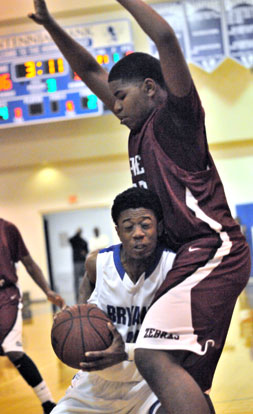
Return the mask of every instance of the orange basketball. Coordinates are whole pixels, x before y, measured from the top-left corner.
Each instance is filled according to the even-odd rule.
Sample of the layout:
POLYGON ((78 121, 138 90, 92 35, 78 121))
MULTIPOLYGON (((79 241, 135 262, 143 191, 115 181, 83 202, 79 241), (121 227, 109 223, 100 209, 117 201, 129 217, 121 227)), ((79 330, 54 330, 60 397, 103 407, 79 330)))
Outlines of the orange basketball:
POLYGON ((96 351, 103 350, 110 346, 112 341, 112 335, 107 325, 111 321, 107 315, 95 305, 91 304, 82 304, 66 308, 58 313, 54 321, 51 332, 51 341, 54 351, 60 360, 67 365, 73 368, 80 369, 80 362, 84 361, 84 354, 88 351, 96 351))

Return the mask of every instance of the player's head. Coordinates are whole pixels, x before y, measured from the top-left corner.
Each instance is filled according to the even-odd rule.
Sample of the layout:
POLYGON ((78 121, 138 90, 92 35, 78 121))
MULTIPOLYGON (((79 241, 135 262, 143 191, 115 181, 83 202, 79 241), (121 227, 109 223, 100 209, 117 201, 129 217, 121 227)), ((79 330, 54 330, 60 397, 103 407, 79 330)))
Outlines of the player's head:
POLYGON ((134 131, 139 130, 153 109, 162 102, 167 93, 159 60, 147 54, 138 52, 127 55, 114 65, 109 74, 108 80, 110 89, 115 98, 114 112, 118 116, 122 123, 134 131))
POLYGON ((124 82, 130 83, 143 82, 146 78, 150 78, 154 80, 161 88, 166 89, 165 84, 161 68, 160 61, 152 56, 148 54, 139 52, 135 52, 128 55, 123 58, 116 63, 112 68, 109 74, 108 82, 111 82, 116 80, 120 80, 124 82))
POLYGON ((160 200, 156 193, 155 193, 150 190, 144 188, 136 187, 132 187, 119 194, 115 197, 111 211, 112 218, 115 224, 118 225, 119 215, 124 211, 128 209, 134 209, 143 208, 147 209, 152 210, 158 222, 163 221, 163 214, 161 205, 160 200))
POLYGON ((115 199, 111 211, 113 220, 116 225, 116 231, 122 243, 124 250, 129 258, 137 260, 142 260, 150 257, 155 250, 158 239, 162 232, 162 220, 163 216, 160 201, 157 195, 149 190, 140 188, 133 187, 119 194, 115 199))

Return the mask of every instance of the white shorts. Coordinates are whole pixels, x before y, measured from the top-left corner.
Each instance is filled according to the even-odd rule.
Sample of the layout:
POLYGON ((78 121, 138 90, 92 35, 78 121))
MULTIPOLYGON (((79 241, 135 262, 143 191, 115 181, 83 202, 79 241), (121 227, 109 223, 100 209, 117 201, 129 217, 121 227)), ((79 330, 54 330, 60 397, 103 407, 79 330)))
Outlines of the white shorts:
POLYGON ((137 382, 118 382, 108 381, 102 378, 98 374, 79 371, 73 379, 71 385, 68 389, 65 396, 58 402, 57 406, 53 409, 52 414, 70 414, 74 413, 99 414, 155 414, 160 405, 157 401, 157 397, 152 392, 144 380, 137 382))
POLYGON ((1 345, 4 352, 5 353, 13 351, 23 352, 22 335, 22 322, 23 324, 22 317, 22 305, 20 302, 17 312, 17 316, 16 321, 13 327, 9 333, 5 338, 1 345))

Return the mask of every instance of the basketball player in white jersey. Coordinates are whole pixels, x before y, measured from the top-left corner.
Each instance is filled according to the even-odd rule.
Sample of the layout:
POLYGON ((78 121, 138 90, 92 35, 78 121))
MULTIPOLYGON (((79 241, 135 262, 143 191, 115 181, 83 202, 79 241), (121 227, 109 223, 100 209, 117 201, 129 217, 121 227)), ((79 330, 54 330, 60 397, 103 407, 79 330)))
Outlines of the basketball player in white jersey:
POLYGON ((143 319, 154 297, 155 293, 164 280, 173 263, 175 254, 168 250, 159 240, 162 230, 162 211, 158 197, 148 190, 136 188, 130 188, 117 196, 112 207, 112 215, 116 228, 121 243, 102 250, 91 253, 88 257, 86 263, 86 274, 81 289, 80 301, 93 303, 106 312, 112 321, 111 329, 114 337, 113 344, 105 351, 89 353, 91 357, 98 356, 94 362, 90 362, 87 354, 87 362, 81 363, 82 370, 77 373, 65 395, 54 409, 53 414, 91 413, 116 414, 164 414, 155 395, 140 375, 133 360, 133 348, 143 319))

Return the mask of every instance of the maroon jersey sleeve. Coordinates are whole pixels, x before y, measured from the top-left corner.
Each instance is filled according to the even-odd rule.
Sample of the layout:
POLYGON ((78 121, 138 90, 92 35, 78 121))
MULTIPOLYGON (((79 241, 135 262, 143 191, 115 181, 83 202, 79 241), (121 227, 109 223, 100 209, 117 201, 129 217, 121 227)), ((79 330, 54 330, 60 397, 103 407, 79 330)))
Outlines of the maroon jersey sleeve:
POLYGON ((11 223, 8 223, 7 228, 7 232, 8 244, 11 257, 12 261, 15 263, 19 261, 22 257, 26 256, 30 253, 29 252, 27 248, 19 231, 15 225, 11 223))
POLYGON ((180 98, 168 94, 168 99, 157 113, 154 120, 154 132, 157 140, 163 150, 179 167, 189 171, 199 171, 204 170, 207 166, 208 155, 205 128, 205 115, 197 92, 193 83, 191 90, 187 96, 180 98))

